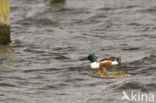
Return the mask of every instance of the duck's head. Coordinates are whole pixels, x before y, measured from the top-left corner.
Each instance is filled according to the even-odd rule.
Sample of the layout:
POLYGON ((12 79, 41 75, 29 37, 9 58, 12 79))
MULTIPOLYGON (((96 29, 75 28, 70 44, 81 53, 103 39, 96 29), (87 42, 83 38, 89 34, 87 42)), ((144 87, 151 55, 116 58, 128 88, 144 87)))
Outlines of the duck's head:
POLYGON ((96 62, 97 60, 97 56, 96 58, 95 54, 91 54, 88 56, 88 60, 92 62, 96 62))

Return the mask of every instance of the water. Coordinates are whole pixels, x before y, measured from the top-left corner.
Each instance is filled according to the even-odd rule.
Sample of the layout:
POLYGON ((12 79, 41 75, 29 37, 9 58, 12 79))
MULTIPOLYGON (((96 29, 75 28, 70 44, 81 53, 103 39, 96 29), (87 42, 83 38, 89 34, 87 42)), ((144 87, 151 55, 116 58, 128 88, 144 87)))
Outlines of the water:
POLYGON ((56 4, 49 4, 47 0, 11 0, 11 34, 13 43, 9 46, 0 47, 0 103, 65 103, 121 103, 125 103, 125 101, 121 101, 122 91, 130 92, 131 91, 156 94, 156 71, 155 73, 156 67, 156 34, 155 36, 156 28, 156 0, 95 0, 68 0, 64 3, 56 4), (91 53, 95 53, 99 57, 98 61, 104 57, 115 56, 121 56, 122 60, 122 66, 117 66, 109 70, 122 71, 131 74, 131 77, 123 79, 103 79, 92 76, 93 71, 89 69, 89 61, 83 59, 91 53))

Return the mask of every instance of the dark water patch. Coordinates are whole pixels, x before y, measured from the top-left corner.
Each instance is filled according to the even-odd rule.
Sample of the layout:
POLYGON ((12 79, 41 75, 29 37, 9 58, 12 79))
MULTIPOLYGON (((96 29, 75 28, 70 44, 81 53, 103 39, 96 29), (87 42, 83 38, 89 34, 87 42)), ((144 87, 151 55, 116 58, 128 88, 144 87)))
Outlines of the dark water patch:
MULTIPOLYGON (((15 80, 23 80, 21 81, 26 80, 25 78, 14 76, 10 76, 12 77, 6 76, 8 77, 4 77, 7 78, 15 80)), ((0 78, 1 78, 1 77, 0 76, 0 78)))
POLYGON ((53 59, 53 57, 44 57, 36 56, 34 57, 28 57, 27 60, 30 64, 33 64, 29 62, 32 62, 34 59, 34 63, 41 64, 39 63, 46 64, 50 62, 50 59, 53 59))
POLYGON ((66 83, 62 83, 58 84, 62 87, 64 86, 68 86, 68 84, 66 83))
POLYGON ((57 90, 60 89, 56 86, 52 85, 49 85, 39 88, 41 90, 53 89, 57 90))
POLYGON ((51 20, 47 18, 48 19, 44 18, 46 19, 36 18, 31 18, 27 19, 21 22, 23 26, 24 25, 30 25, 30 24, 35 26, 39 26, 40 27, 41 26, 42 28, 43 24, 45 26, 57 27, 60 26, 59 22, 56 22, 51 20), (24 24, 23 25, 23 23, 24 23, 24 24))
MULTIPOLYGON (((16 49, 19 48, 20 48, 29 52, 30 51, 32 51, 29 49, 35 50, 41 48, 37 45, 31 44, 27 42, 22 41, 18 39, 14 39, 16 40, 13 40, 11 46, 16 49), (24 48, 26 49, 23 49, 24 48)), ((19 51, 13 50, 16 52, 17 52, 19 51)))
POLYGON ((139 74, 139 73, 145 76, 149 76, 152 75, 152 72, 150 71, 146 68, 146 69, 139 70, 135 72, 138 76, 139 74))
POLYGON ((117 49, 112 46, 108 46, 106 47, 101 49, 101 51, 110 50, 117 49))
POLYGON ((95 32, 100 31, 107 31, 108 28, 110 28, 110 26, 106 25, 104 26, 102 27, 104 28, 98 28, 91 30, 93 31, 97 31, 95 32))
POLYGON ((156 89, 156 83, 148 83, 150 84, 146 84, 145 87, 149 90, 151 91, 155 91, 156 89))
MULTIPOLYGON (((87 99, 87 103, 105 103, 106 100, 107 99, 97 98, 93 98, 88 100, 87 99)), ((109 101, 106 102, 107 103, 109 101)), ((110 102, 111 102, 111 101, 110 100, 110 102)))
POLYGON ((150 75, 155 75, 154 72, 156 67, 154 63, 155 61, 156 63, 155 55, 150 55, 150 56, 142 58, 141 60, 137 60, 129 63, 121 63, 120 68, 119 66, 120 69, 118 70, 121 70, 129 74, 134 76, 141 75, 147 76, 150 75))
POLYGON ((88 24, 93 25, 101 22, 101 20, 93 19, 86 19, 88 20, 84 20, 74 21, 75 24, 80 25, 90 25, 88 24))
POLYGON ((88 24, 92 25, 96 24, 101 23, 103 19, 107 18, 107 16, 99 14, 100 15, 96 14, 93 16, 89 17, 85 19, 74 19, 74 23, 78 25, 88 25, 88 24))
POLYGON ((69 94, 65 93, 56 92, 55 95, 67 95, 69 94))
POLYGON ((156 71, 156 67, 149 67, 148 70, 152 72, 155 72, 156 71))
POLYGON ((63 52, 65 53, 49 53, 53 55, 50 56, 55 56, 53 57, 57 60, 66 60, 71 58, 68 57, 64 55, 67 53, 63 52))
POLYGON ((60 25, 58 24, 60 23, 56 22, 46 19, 40 19, 37 21, 35 22, 39 24, 37 25, 48 25, 55 26, 56 27, 60 25))
POLYGON ((126 43, 122 43, 124 44, 120 44, 120 46, 127 46, 129 44, 126 43))
POLYGON ((13 12, 19 9, 19 7, 13 6, 15 7, 11 6, 10 8, 12 13, 13 12))
POLYGON ((99 13, 101 14, 96 14, 86 19, 92 20, 97 19, 105 19, 109 17, 104 13, 104 14, 99 13))
POLYGON ((44 71, 45 72, 56 71, 60 71, 64 69, 60 68, 45 68, 43 69, 32 69, 24 70, 21 72, 28 73, 35 72, 39 72, 44 71))
POLYGON ((94 77, 93 74, 94 71, 93 70, 89 70, 91 69, 90 68, 84 69, 83 70, 81 69, 78 70, 80 75, 83 76, 87 76, 87 75, 91 77, 94 77))
POLYGON ((151 65, 152 67, 152 63, 153 65, 156 61, 156 56, 154 55, 150 55, 147 57, 145 57, 140 60, 137 60, 130 63, 128 63, 128 65, 135 66, 137 66, 141 64, 143 66, 147 65, 151 65))
POLYGON ((76 36, 72 39, 78 39, 76 40, 80 39, 78 40, 84 40, 89 39, 87 37, 83 36, 76 36))
MULTIPOLYGON (((117 36, 113 36, 103 35, 90 35, 93 37, 99 38, 107 40, 121 40, 121 38, 117 36)), ((100 30, 102 29, 97 29, 100 30)), ((97 30, 96 29, 96 31, 97 31, 97 30)))
POLYGON ((2 83, 1 81, 0 86, 1 87, 16 87, 18 86, 8 83, 2 83))
POLYGON ((51 29, 48 29, 44 30, 51 33, 55 31, 51 29))
POLYGON ((94 19, 90 18, 90 19, 84 21, 83 24, 86 24, 84 25, 89 24, 93 24, 91 25, 96 24, 101 22, 101 20, 94 19))
POLYGON ((3 102, 0 103, 11 103, 9 102, 16 103, 25 103, 25 101, 23 99, 14 97, 9 97, 4 100, 4 101, 8 101, 6 102, 1 101, 3 102))
POLYGON ((104 7, 97 10, 104 11, 108 11, 106 12, 113 11, 114 11, 126 9, 130 10, 131 9, 140 8, 142 6, 136 5, 127 5, 129 6, 117 7, 104 7))
POLYGON ((90 36, 90 34, 88 33, 83 33, 82 35, 86 36, 90 36))
POLYGON ((100 84, 91 83, 87 85, 90 87, 93 87, 98 85, 100 84))
POLYGON ((24 27, 31 25, 32 23, 32 21, 26 20, 20 20, 20 22, 19 20, 20 24, 26 26, 24 27))
POLYGON ((23 50, 26 52, 37 53, 45 53, 45 51, 35 50, 27 48, 23 50))
POLYGON ((141 47, 126 47, 121 50, 125 51, 136 51, 141 49, 141 47))
POLYGON ((80 81, 85 81, 87 79, 81 78, 68 78, 70 79, 66 79, 65 82, 67 82, 72 83, 77 81, 82 82, 80 81))
POLYGON ((68 57, 61 55, 58 56, 54 58, 57 60, 61 60, 70 59, 68 57))
POLYGON ((0 59, 0 67, 3 66, 5 61, 1 61, 0 59))
POLYGON ((148 8, 137 10, 138 13, 149 13, 153 14, 156 13, 156 7, 152 7, 148 8))
POLYGON ((120 90, 118 91, 125 90, 138 89, 138 90, 144 88, 144 84, 143 84, 140 82, 132 81, 134 82, 130 82, 123 84, 115 89, 116 90, 120 90))
POLYGON ((22 41, 15 39, 14 42, 13 40, 11 45, 14 47, 22 47, 22 41))
POLYGON ((52 49, 55 51, 74 51, 76 49, 73 47, 57 47, 52 49))
POLYGON ((4 74, 7 73, 5 74, 10 73, 15 73, 19 70, 14 70, 16 69, 12 70, 13 69, 9 68, 9 65, 8 67, 4 67, 4 69, 2 66, 2 70, 1 68, 0 73, 4 74))
POLYGON ((0 76, 0 79, 4 80, 5 79, 13 79, 22 80, 26 80, 24 79, 19 77, 13 76, 0 76))
POLYGON ((135 23, 130 23, 127 25, 134 26, 140 26, 142 24, 137 23, 133 22, 135 23))
POLYGON ((139 40, 143 38, 147 38, 154 39, 156 38, 156 36, 149 34, 142 34, 140 35, 134 35, 124 36, 127 38, 132 38, 130 37, 134 38, 134 37, 139 40))
POLYGON ((151 65, 151 67, 153 63, 154 65, 156 61, 156 55, 151 55, 148 57, 143 58, 144 64, 145 65, 151 65))
POLYGON ((79 61, 85 61, 89 59, 86 57, 81 57, 80 56, 79 61))
POLYGON ((22 81, 16 81, 16 84, 20 85, 21 87, 30 85, 32 83, 30 81, 26 80, 22 81))
POLYGON ((57 12, 71 12, 75 9, 67 8, 61 8, 61 9, 54 11, 57 12))
POLYGON ((67 88, 69 88, 69 84, 65 83, 57 83, 59 84, 55 84, 47 85, 39 88, 37 89, 46 90, 50 89, 57 90, 61 90, 67 88))
MULTIPOLYGON (((53 55, 53 53, 42 53, 44 54, 40 54, 40 56, 46 57, 52 57, 53 55)), ((51 58, 49 58, 49 59, 50 59, 51 58)))
POLYGON ((115 10, 117 8, 108 7, 104 7, 97 10, 108 11, 115 10))
POLYGON ((130 5, 122 7, 123 8, 127 9, 140 8, 142 6, 136 5, 130 5))
POLYGON ((5 96, 5 94, 0 94, 0 96, 5 96))
POLYGON ((87 67, 89 66, 85 67, 86 66, 80 67, 81 66, 77 67, 71 67, 65 68, 69 71, 86 71, 91 69, 87 67))
POLYGON ((147 92, 154 91, 156 90, 156 84, 155 83, 151 83, 147 84, 149 83, 145 84, 144 84, 140 82, 128 82, 130 83, 125 83, 121 85, 114 89, 118 91, 125 90, 139 90, 143 92, 147 92))
POLYGON ((76 15, 89 14, 91 12, 86 9, 76 9, 66 8, 62 8, 64 9, 60 9, 60 10, 56 12, 63 12, 67 14, 76 15))
POLYGON ((142 37, 147 37, 148 38, 155 39, 156 37, 155 35, 145 34, 143 34, 142 37))

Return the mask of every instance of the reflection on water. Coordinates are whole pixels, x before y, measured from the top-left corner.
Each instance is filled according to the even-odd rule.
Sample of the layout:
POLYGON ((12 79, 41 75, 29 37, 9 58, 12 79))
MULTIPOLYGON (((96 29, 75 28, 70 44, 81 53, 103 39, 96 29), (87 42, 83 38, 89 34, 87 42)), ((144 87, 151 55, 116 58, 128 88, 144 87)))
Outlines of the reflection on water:
POLYGON ((0 70, 4 70, 9 68, 8 67, 12 65, 11 60, 12 62, 13 53, 14 49, 10 46, 0 46, 0 70))

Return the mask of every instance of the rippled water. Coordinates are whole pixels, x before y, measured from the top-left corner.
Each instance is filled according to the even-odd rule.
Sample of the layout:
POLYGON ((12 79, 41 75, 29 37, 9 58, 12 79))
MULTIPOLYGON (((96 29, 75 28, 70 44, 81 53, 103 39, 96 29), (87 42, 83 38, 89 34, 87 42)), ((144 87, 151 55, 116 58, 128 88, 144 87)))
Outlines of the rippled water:
POLYGON ((9 46, 0 46, 0 102, 4 103, 72 103, 125 103, 125 101, 121 101, 122 91, 128 92, 133 91, 147 93, 152 93, 156 95, 156 42, 156 0, 66 0, 66 2, 58 4, 51 4, 46 0, 11 0, 11 32, 13 43, 9 46), (112 68, 116 71, 123 71, 132 75, 131 77, 123 79, 103 79, 92 76, 93 71, 88 68, 89 61, 83 59, 91 53, 96 53, 99 60, 104 57, 115 56, 121 56, 123 65, 112 68))

